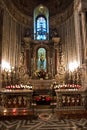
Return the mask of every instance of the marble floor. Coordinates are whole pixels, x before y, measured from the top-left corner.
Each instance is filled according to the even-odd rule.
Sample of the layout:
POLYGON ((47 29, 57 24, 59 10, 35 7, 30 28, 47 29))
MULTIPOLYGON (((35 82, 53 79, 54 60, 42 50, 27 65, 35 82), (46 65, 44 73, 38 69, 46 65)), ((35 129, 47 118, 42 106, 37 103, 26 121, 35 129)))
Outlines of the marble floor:
POLYGON ((27 119, 29 118, 22 118, 24 117, 18 118, 9 118, 7 119, 3 118, 5 119, 0 119, 0 130, 87 130, 87 119, 83 118, 79 119, 61 119, 59 120, 55 112, 53 114, 52 111, 41 110, 37 110, 39 111, 36 111, 37 116, 38 117, 32 120, 27 119))

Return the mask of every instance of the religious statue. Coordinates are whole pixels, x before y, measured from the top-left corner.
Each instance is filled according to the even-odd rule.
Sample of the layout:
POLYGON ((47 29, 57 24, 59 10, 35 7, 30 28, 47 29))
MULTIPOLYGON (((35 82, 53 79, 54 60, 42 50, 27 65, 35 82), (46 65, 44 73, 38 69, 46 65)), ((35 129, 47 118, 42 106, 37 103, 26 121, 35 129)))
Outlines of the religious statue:
POLYGON ((46 70, 46 58, 43 56, 45 55, 41 53, 40 57, 38 61, 38 69, 40 70, 44 69, 42 70, 46 70))

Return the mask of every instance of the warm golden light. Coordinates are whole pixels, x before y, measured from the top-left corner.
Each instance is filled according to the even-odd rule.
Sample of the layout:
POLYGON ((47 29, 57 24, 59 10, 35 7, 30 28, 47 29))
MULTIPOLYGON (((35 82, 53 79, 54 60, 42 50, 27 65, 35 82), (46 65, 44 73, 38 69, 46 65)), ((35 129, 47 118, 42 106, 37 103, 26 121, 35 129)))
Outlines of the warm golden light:
POLYGON ((7 113, 7 109, 4 109, 3 112, 6 113, 7 113))
POLYGON ((2 59, 2 63, 1 67, 2 65, 2 70, 7 70, 7 71, 11 69, 11 67, 9 63, 3 60, 2 59))
POLYGON ((79 63, 76 61, 69 63, 69 71, 73 71, 72 72, 78 68, 79 67, 79 63))
POLYGON ((15 108, 11 111, 14 113, 18 112, 17 111, 17 109, 15 108))

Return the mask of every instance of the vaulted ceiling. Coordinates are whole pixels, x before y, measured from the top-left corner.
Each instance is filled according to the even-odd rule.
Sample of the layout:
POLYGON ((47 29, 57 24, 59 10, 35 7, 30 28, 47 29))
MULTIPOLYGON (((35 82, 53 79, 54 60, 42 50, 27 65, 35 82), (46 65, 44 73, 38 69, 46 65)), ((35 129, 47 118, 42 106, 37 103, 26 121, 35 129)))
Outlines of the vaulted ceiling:
POLYGON ((49 11, 50 16, 53 16, 59 13, 60 13, 66 9, 74 0, 10 0, 15 6, 18 10, 25 14, 29 16, 33 16, 33 12, 36 7, 41 4, 47 7, 49 11))

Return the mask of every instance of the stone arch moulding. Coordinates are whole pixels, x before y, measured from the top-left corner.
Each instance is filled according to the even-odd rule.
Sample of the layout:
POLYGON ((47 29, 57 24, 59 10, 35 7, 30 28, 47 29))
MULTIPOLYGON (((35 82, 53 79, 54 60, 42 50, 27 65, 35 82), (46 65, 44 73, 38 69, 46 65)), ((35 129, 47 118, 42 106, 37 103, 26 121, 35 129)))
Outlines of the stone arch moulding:
MULTIPOLYGON (((48 38, 49 36, 49 12, 48 8, 44 6, 41 4, 35 8, 34 11, 34 19, 33 17, 34 21, 34 39, 36 40, 38 38, 37 25, 36 27, 37 23, 37 18, 41 18, 39 17, 45 18, 46 25, 46 29, 44 33, 45 33, 46 39, 46 40, 50 38, 48 38)), ((40 28, 40 27, 39 26, 39 28, 40 28)), ((41 31, 41 30, 40 29, 40 31, 41 31)), ((43 38, 42 37, 42 39, 43 39, 43 38)))

